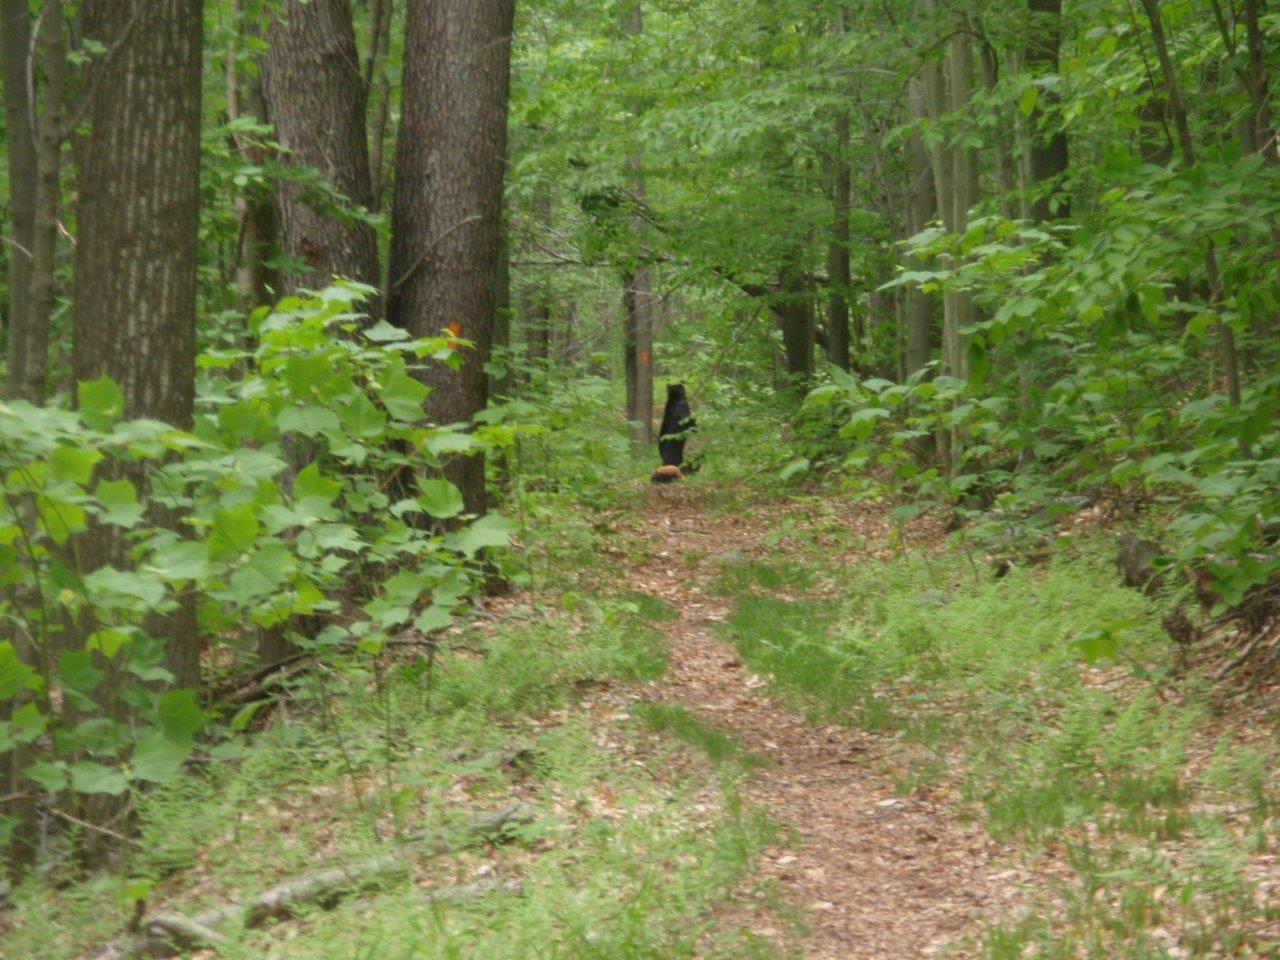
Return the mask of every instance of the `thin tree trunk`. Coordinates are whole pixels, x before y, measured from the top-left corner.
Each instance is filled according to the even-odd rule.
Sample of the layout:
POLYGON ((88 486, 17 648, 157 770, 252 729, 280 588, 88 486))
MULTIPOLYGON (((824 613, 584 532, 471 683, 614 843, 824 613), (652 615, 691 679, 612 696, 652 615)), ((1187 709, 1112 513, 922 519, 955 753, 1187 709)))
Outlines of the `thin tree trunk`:
MULTIPOLYGON (((404 77, 392 217, 391 267, 387 295, 388 320, 419 335, 436 333, 448 326, 477 347, 466 351, 459 371, 435 364, 423 376, 430 387, 428 414, 437 423, 467 422, 486 405, 487 379, 484 370, 492 339, 501 226, 511 39, 515 0, 410 0, 406 12, 404 77)), ((461 490, 469 513, 482 513, 486 505, 484 459, 480 455, 454 458, 445 465, 445 475, 461 490)))
MULTIPOLYGON (((287 160, 298 168, 314 168, 337 195, 339 204, 370 208, 373 202, 366 125, 366 84, 359 64, 349 0, 284 0, 270 23, 263 75, 267 111, 287 160)), ((377 286, 380 275, 374 227, 348 210, 337 214, 326 210, 307 197, 315 188, 283 180, 278 184, 276 201, 283 249, 294 265, 282 278, 287 291, 323 288, 337 275, 377 286)))
MULTIPOLYGON (((909 89, 909 114, 912 124, 908 145, 907 169, 908 177, 908 231, 912 236, 922 232, 933 217, 936 208, 934 184, 929 158, 918 124, 928 116, 925 104, 925 80, 917 75, 911 79, 909 89)), ((905 372, 908 377, 926 366, 930 362, 933 324, 933 299, 915 283, 906 288, 905 305, 905 372)), ((914 260, 912 266, 922 270, 926 265, 914 260)))
POLYGON ((812 307, 796 251, 786 253, 779 275, 779 294, 773 310, 782 334, 788 388, 799 394, 806 390, 814 372, 814 328, 812 307))
MULTIPOLYGON (((1059 126, 1047 134, 1042 128, 1051 111, 1044 108, 1056 105, 1058 97, 1053 88, 1041 86, 1038 91, 1036 104, 1029 118, 1031 137, 1029 152, 1029 174, 1036 195, 1031 209, 1033 218, 1042 222, 1069 215, 1067 200, 1060 194, 1054 196, 1054 189, 1068 169, 1069 155, 1066 132, 1059 126)), ((1031 19, 1025 55, 1025 67, 1038 77, 1058 74, 1061 39, 1061 0, 1028 0, 1028 9, 1031 19)))
MULTIPOLYGON (((1168 49, 1159 0, 1142 0, 1152 31, 1154 45, 1159 63, 1184 165, 1191 168, 1196 162, 1194 145, 1174 66, 1168 49)), ((1233 407, 1241 403, 1240 373, 1234 334, 1229 324, 1220 320, 1217 325, 1224 366, 1227 379, 1228 397, 1233 407)), ((1213 240, 1206 241, 1204 260, 1209 300, 1214 303, 1220 300, 1223 293, 1213 240)))
POLYGON ((827 255, 830 290, 826 306, 826 353, 828 361, 845 371, 851 368, 849 308, 847 297, 851 286, 849 217, 851 202, 851 176, 846 154, 849 128, 849 113, 842 109, 836 116, 834 128, 835 142, 831 165, 833 220, 827 255))
POLYGON ((8 262, 8 297, 6 394, 14 398, 21 397, 26 383, 26 341, 31 323, 30 304, 38 167, 27 76, 31 31, 28 0, 0 0, 0 80, 3 84, 6 156, 9 182, 9 236, 5 245, 8 262))
POLYGON ((40 111, 35 130, 37 172, 28 321, 22 343, 24 356, 20 362, 23 375, 22 383, 14 386, 15 392, 33 402, 43 402, 47 388, 49 325, 55 302, 55 264, 60 203, 62 146, 64 138, 62 126, 63 81, 67 44, 62 0, 47 0, 37 23, 40 33, 38 41, 41 70, 40 111))
MULTIPOLYGON (((629 227, 634 247, 635 264, 623 278, 623 357, 626 380, 627 414, 631 427, 631 439, 634 446, 644 448, 654 442, 653 417, 654 400, 652 355, 653 339, 653 289, 651 268, 644 263, 644 243, 645 225, 642 217, 635 215, 630 218, 629 227)), ((628 36, 637 37, 643 32, 643 13, 642 0, 630 0, 624 12, 623 32, 628 36)), ((633 173, 631 191, 638 204, 643 202, 646 191, 642 154, 638 147, 627 163, 633 173)))
MULTIPOLYGON (((236 261, 236 285, 251 308, 270 303, 272 289, 278 284, 278 276, 269 265, 278 235, 275 205, 265 189, 255 187, 242 190, 235 198, 235 212, 240 228, 236 261)), ((242 79, 239 74, 237 51, 232 49, 227 58, 225 79, 228 118, 232 123, 246 115, 263 124, 267 122, 265 102, 262 89, 261 68, 242 79)), ((263 150, 254 143, 244 138, 234 137, 235 148, 246 163, 261 165, 264 161, 263 150)), ((244 29, 240 0, 232 0, 231 21, 240 29, 244 29)))
POLYGON ((371 209, 376 212, 381 209, 384 189, 384 146, 390 110, 390 87, 386 66, 394 8, 394 0, 376 0, 374 10, 374 41, 366 69, 366 86, 375 98, 370 132, 369 161, 371 180, 371 209))

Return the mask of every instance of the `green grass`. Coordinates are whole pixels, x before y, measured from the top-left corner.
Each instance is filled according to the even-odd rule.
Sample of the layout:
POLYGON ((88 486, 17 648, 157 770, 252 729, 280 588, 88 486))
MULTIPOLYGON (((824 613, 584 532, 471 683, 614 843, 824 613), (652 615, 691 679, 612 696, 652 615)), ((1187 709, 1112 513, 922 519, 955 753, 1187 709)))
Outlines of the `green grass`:
MULTIPOLYGON (((662 606, 631 596, 605 600, 577 599, 565 615, 507 623, 491 634, 471 633, 465 649, 442 653, 433 665, 414 657, 375 671, 373 661, 357 658, 303 684, 287 715, 180 781, 143 799, 139 843, 111 876, 79 877, 71 864, 13 891, 14 909, 3 956, 71 960, 120 935, 139 895, 158 909, 191 914, 327 865, 349 863, 396 846, 396 832, 447 831, 474 810, 493 809, 518 798, 534 807, 540 819, 511 846, 423 860, 414 873, 424 886, 466 884, 482 869, 521 882, 520 892, 496 892, 464 902, 433 903, 419 885, 406 881, 266 930, 232 932, 226 957, 332 958, 514 960, 537 956, 567 960, 766 956, 720 919, 738 895, 751 893, 753 860, 774 834, 756 811, 743 809, 727 777, 717 806, 708 809, 704 778, 668 771, 659 781, 626 758, 596 720, 574 706, 581 691, 603 683, 658 678, 668 651, 652 620, 665 614, 662 606)), ((737 746, 708 732, 701 741, 721 763, 746 762, 737 746)), ((671 714, 667 726, 676 736, 694 736, 693 727, 671 714)), ((611 738, 627 738, 625 723, 608 727, 611 738)))
MULTIPOLYGON (((1109 562, 1061 556, 1041 570, 1018 569, 998 580, 974 570, 963 555, 951 551, 838 571, 844 589, 838 599, 780 598, 767 592, 796 587, 792 557, 771 572, 746 564, 727 570, 719 585, 736 603, 721 629, 747 664, 768 678, 777 694, 814 714, 893 734, 911 758, 895 784, 903 793, 945 777, 955 778, 991 834, 1035 848, 1048 844, 1070 847, 1074 877, 1061 894, 1064 906, 1051 925, 1033 917, 992 929, 981 948, 988 958, 1161 958, 1171 956, 1156 931, 1171 928, 1190 957, 1263 956, 1255 930, 1280 918, 1256 903, 1243 858, 1276 848, 1280 803, 1275 750, 1230 751, 1223 746, 1200 779, 1187 777, 1188 744, 1204 738, 1215 722, 1193 684, 1174 691, 1168 685, 1175 652, 1160 628, 1156 603, 1119 585, 1109 562), (1118 653, 1106 684, 1090 684, 1077 639, 1100 635, 1115 639, 1118 653), (1249 828, 1229 828, 1225 816, 1207 809, 1245 811, 1249 828)), ((1086 544, 1085 556, 1106 556, 1100 544, 1086 544)), ((822 558, 805 556, 804 570, 822 558)))
POLYGON ((737 736, 709 727, 698 717, 680 704, 653 703, 641 702, 633 706, 632 711, 643 723, 656 730, 668 733, 675 738, 702 751, 714 765, 741 771, 758 765, 762 762, 760 757, 743 748, 737 736))

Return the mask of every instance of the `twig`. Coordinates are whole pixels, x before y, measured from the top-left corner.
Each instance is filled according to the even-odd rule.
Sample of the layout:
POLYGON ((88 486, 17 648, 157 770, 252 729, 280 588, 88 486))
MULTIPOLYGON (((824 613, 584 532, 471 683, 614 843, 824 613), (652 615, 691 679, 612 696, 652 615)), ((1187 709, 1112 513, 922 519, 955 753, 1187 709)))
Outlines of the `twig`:
POLYGON ((137 841, 108 828, 88 822, 56 808, 51 808, 51 812, 56 816, 81 827, 104 835, 138 849, 142 848, 141 844, 137 841))
POLYGON ((459 229, 468 224, 483 219, 480 214, 473 214, 455 224, 438 237, 432 240, 412 264, 392 286, 392 291, 398 291, 417 271, 426 259, 438 245, 459 229))

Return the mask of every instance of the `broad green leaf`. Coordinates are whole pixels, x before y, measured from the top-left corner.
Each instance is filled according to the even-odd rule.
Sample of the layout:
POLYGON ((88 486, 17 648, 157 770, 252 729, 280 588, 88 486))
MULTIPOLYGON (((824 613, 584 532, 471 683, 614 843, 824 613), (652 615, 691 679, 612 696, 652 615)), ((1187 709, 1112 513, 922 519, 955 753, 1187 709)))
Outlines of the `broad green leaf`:
POLYGON ((182 744, 188 743, 204 724, 204 717, 197 704, 195 691, 185 690, 173 690, 162 695, 156 705, 160 725, 166 737, 172 742, 182 744))
POLYGON ((101 522, 115 525, 126 528, 133 528, 142 518, 146 508, 138 502, 137 492, 132 482, 127 479, 113 480, 103 479, 97 484, 94 493, 104 510, 98 515, 101 522))
POLYGON ((124 773, 118 769, 90 761, 80 761, 71 766, 71 786, 74 791, 88 794, 99 793, 118 795, 128 790, 129 782, 124 773))
POLYGON ((36 507, 43 527, 49 536, 55 543, 60 545, 66 542, 72 534, 85 530, 87 523, 87 516, 85 510, 77 504, 62 499, 42 494, 36 497, 36 507))
POLYGON ((78 409, 82 419, 91 429, 104 430, 108 429, 120 418, 124 410, 124 401, 123 394, 113 380, 104 375, 95 380, 79 382, 77 389, 78 409))
POLYGON ((418 504, 431 516, 442 519, 454 517, 462 513, 465 508, 463 497, 458 488, 447 480, 436 478, 419 479, 418 485, 422 493, 417 499, 418 504))
POLYGON ((310 437, 319 435, 328 431, 337 430, 340 425, 337 415, 330 409, 315 405, 299 407, 289 407, 281 411, 277 418, 277 427, 282 432, 291 432, 310 437))
POLYGON ((66 764, 61 762, 38 762, 29 765, 23 769, 23 773, 26 777, 42 786, 51 793, 60 793, 66 789, 68 782, 68 773, 66 764))
POLYGON ((102 459, 102 454, 96 450, 59 443, 49 454, 50 475, 58 479, 67 480, 80 484, 87 484, 92 476, 95 465, 102 459))
POLYGON ((213 514, 213 521, 207 543, 210 558, 217 559, 240 554, 250 550, 259 532, 259 525, 253 504, 242 504, 228 509, 216 509, 213 514))
POLYGON ((165 598, 166 590, 164 582, 146 572, 124 571, 108 566, 99 569, 85 576, 84 581, 89 594, 96 602, 114 606, 112 595, 131 597, 150 607, 156 606, 165 598))
POLYGON ((486 514, 452 537, 452 546, 465 556, 472 557, 482 548, 505 546, 509 544, 511 537, 519 530, 514 523, 496 514, 486 514))
POLYGON ((190 752, 189 747, 183 744, 175 743, 157 731, 145 735, 138 741, 130 757, 129 766, 132 779, 160 783, 172 782, 181 771, 182 765, 190 752))
POLYGON ((449 626, 453 620, 450 608, 433 604, 425 609, 414 621, 414 627, 426 634, 449 626))
POLYGON ((19 658, 11 641, 3 640, 0 644, 0 700, 9 700, 22 689, 31 688, 37 681, 37 672, 19 658))

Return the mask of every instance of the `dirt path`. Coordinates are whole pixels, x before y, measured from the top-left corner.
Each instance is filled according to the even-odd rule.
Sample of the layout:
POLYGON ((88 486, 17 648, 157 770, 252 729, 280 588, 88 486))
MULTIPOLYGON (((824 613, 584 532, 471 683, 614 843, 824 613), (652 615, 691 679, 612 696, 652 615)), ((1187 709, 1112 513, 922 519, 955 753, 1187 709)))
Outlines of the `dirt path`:
MULTIPOLYGON (((980 935, 984 921, 1017 917, 1021 870, 1008 866, 1007 851, 989 839, 979 824, 961 823, 944 798, 897 796, 889 778, 877 770, 893 745, 892 738, 843 727, 811 724, 767 695, 766 684, 742 665, 731 648, 716 637, 713 626, 729 614, 732 601, 713 595, 709 589, 726 554, 778 564, 778 548, 766 549, 760 542, 766 523, 750 515, 716 516, 704 509, 692 488, 653 492, 637 520, 636 535, 649 537, 655 553, 630 573, 636 588, 662 597, 681 613, 668 625, 674 657, 667 676, 647 693, 655 699, 680 703, 712 726, 737 733, 743 745, 766 760, 743 785, 747 799, 771 808, 778 822, 794 831, 794 840, 762 863, 762 873, 778 881, 787 900, 807 912, 810 934, 799 947, 808 960, 929 957, 968 935, 980 935)), ((870 515, 850 519, 869 542, 887 531, 887 524, 870 515)), ((782 936, 764 928, 765 936, 782 936)))

